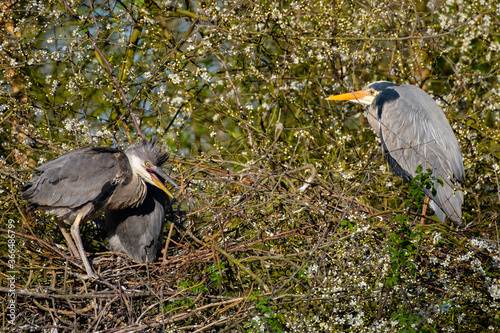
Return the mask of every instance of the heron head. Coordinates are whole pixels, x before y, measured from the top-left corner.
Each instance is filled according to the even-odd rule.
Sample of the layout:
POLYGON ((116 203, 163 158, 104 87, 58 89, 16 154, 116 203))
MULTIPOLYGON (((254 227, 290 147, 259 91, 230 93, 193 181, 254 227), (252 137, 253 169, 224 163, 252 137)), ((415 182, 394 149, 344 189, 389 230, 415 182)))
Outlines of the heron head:
POLYGON ((129 160, 133 172, 135 173, 145 181, 159 188, 172 198, 174 197, 166 188, 163 181, 167 180, 178 188, 178 185, 161 169, 162 165, 166 162, 168 155, 164 153, 156 146, 154 142, 144 140, 143 143, 129 149, 125 152, 129 160))
POLYGON ((329 100, 343 101, 343 100, 361 104, 364 105, 371 105, 374 100, 378 94, 389 87, 396 86, 396 84, 386 81, 377 81, 367 85, 361 90, 333 96, 326 98, 329 100))

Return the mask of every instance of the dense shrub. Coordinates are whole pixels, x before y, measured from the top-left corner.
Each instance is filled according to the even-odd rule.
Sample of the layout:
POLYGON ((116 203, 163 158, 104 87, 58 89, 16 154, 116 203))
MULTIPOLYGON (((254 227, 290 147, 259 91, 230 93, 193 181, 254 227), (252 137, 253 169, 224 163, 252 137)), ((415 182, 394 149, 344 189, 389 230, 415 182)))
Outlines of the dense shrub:
MULTIPOLYGON (((375 2, 371 1, 149 1, 6 1, 0 7, 0 54, 3 69, 0 73, 0 153, 1 253, 8 253, 9 221, 14 221, 16 236, 16 262, 17 314, 14 329, 104 330, 108 329, 271 332, 494 331, 500 326, 499 221, 500 98, 498 21, 500 4, 474 1, 375 2), (104 279, 100 281, 83 281, 73 278, 79 263, 54 244, 64 242, 50 215, 26 213, 26 203, 19 199, 18 186, 31 177, 31 169, 67 151, 91 145, 126 147, 139 140, 129 110, 137 116, 142 132, 171 152, 170 172, 182 187, 169 215, 173 226, 165 231, 168 241, 164 259, 148 267, 132 266, 129 260, 106 252, 91 257, 104 279), (437 222, 429 215, 424 226, 415 225, 416 216, 409 196, 411 186, 392 175, 380 153, 380 141, 367 123, 360 105, 332 104, 325 99, 328 95, 356 90, 377 79, 416 85, 427 91, 444 110, 461 145, 466 173, 463 228, 437 222)), ((97 222, 84 225, 83 234, 89 251, 105 251, 105 240, 97 222)), ((10 300, 8 283, 2 284, 0 298, 10 300)), ((8 277, 8 258, 2 255, 3 277, 8 277)), ((2 325, 11 327, 4 311, 2 325)))

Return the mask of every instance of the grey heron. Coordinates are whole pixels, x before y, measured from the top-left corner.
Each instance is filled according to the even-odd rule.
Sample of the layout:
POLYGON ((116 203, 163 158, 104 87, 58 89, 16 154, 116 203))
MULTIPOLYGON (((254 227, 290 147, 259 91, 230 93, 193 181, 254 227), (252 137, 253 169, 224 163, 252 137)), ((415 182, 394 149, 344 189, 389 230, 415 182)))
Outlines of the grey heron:
POLYGON ((73 255, 82 258, 88 277, 97 277, 94 272, 85 254, 80 234, 80 224, 89 220, 106 211, 139 207, 148 197, 148 184, 161 190, 168 195, 173 197, 164 185, 160 178, 166 179, 173 183, 171 179, 161 168, 168 158, 154 143, 145 141, 123 152, 117 149, 104 147, 85 148, 69 152, 35 169, 35 177, 20 187, 21 197, 29 203, 29 210, 43 210, 54 215, 73 255), (65 228, 63 221, 71 225, 71 233, 74 243, 65 228))
POLYGON ((133 260, 138 263, 150 263, 156 260, 162 242, 161 242, 165 220, 165 206, 168 198, 165 192, 147 183, 147 195, 143 203, 137 207, 131 207, 119 210, 112 210, 107 212, 105 228, 107 232, 109 245, 110 249, 116 253, 126 253, 133 260))
POLYGON ((437 192, 434 197, 430 190, 425 189, 427 195, 431 200, 430 205, 441 222, 445 221, 446 215, 457 224, 461 226, 463 198, 463 194, 459 189, 460 183, 465 177, 462 157, 457 140, 442 110, 432 98, 420 88, 410 85, 399 86, 393 83, 385 81, 378 81, 365 86, 362 90, 328 97, 328 100, 344 100, 369 106, 367 115, 368 121, 376 133, 380 136, 385 156, 393 172, 408 182, 416 175, 416 169, 420 165, 426 170, 430 168, 434 177, 440 179, 444 182, 443 186, 434 181, 437 192))

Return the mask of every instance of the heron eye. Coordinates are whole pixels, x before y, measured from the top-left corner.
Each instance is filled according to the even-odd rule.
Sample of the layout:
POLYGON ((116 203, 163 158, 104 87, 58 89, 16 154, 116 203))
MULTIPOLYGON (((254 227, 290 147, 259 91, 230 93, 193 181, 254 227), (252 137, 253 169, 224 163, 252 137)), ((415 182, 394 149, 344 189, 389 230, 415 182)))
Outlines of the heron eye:
POLYGON ((369 93, 373 95, 375 92, 372 88, 369 92, 371 92, 369 93))
POLYGON ((148 168, 149 167, 151 166, 150 162, 146 162, 145 164, 148 168))

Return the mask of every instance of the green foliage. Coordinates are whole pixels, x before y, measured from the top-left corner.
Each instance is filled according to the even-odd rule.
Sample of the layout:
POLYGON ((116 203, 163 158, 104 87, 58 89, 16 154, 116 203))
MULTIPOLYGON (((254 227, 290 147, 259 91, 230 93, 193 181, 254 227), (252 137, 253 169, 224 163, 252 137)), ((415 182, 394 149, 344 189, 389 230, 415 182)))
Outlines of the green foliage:
POLYGON ((179 300, 176 300, 170 304, 167 305, 163 307, 163 312, 166 313, 171 313, 176 314, 180 313, 185 310, 191 308, 193 303, 193 299, 189 298, 183 298, 179 300))
POLYGON ((435 183, 441 186, 444 186, 444 182, 440 179, 433 176, 432 171, 429 167, 426 171, 423 171, 423 167, 420 164, 415 171, 416 175, 412 178, 410 182, 409 199, 405 201, 406 205, 410 206, 414 203, 416 211, 421 211, 424 204, 424 200, 427 195, 424 189, 427 189, 434 197, 438 191, 435 187, 435 183))
MULTIPOLYGON (((400 227, 396 230, 388 234, 386 250, 389 253, 391 266, 386 279, 385 286, 393 288, 405 288, 406 281, 414 281, 417 277, 417 267, 415 262, 419 253, 419 248, 422 243, 422 231, 418 225, 413 226, 409 226, 410 218, 407 216, 399 214, 393 221, 400 227)), ((424 200, 426 196, 424 189, 428 189, 435 195, 434 183, 435 179, 431 174, 432 170, 428 169, 427 172, 423 172, 422 166, 418 166, 416 172, 416 176, 411 180, 409 194, 410 199, 406 201, 409 206, 414 205, 417 210, 421 210, 424 204, 424 200)), ((417 332, 417 324, 424 322, 424 319, 412 312, 412 305, 405 296, 405 302, 392 313, 391 318, 397 321, 400 328, 398 332, 417 332)))
MULTIPOLYGON (((409 275, 415 277, 416 269, 414 262, 418 248, 416 244, 421 237, 421 233, 417 230, 412 230, 408 224, 408 217, 403 215, 399 215, 393 220, 400 225, 400 229, 390 233, 389 232, 386 250, 390 255, 391 269, 386 282, 387 287, 402 283, 404 280, 403 276, 408 274, 409 275)), ((413 228, 418 229, 418 226, 413 228)))
MULTIPOLYGON (((188 309, 195 307, 197 307, 193 305, 193 298, 186 297, 179 299, 175 299, 162 308, 164 313, 170 313, 177 314, 188 309)), ((184 292, 181 294, 185 294, 187 292, 196 295, 207 292, 208 288, 206 287, 204 282, 199 283, 194 281, 181 281, 179 284, 179 291, 184 292)))
POLYGON ((215 288, 221 285, 223 281, 223 275, 222 275, 226 268, 226 263, 224 262, 219 262, 215 265, 212 265, 208 267, 207 267, 206 271, 210 274, 210 279, 215 288))
POLYGON ((423 319, 416 315, 412 313, 404 306, 398 308, 396 312, 394 312, 391 316, 392 319, 398 322, 399 327, 398 332, 404 333, 425 332, 426 330, 421 329, 417 329, 418 325, 423 322, 423 319))
POLYGON ((258 293, 254 293, 249 297, 249 301, 256 301, 255 308, 258 310, 259 314, 251 319, 252 320, 244 325, 245 329, 246 328, 245 332, 283 332, 283 327, 276 312, 277 307, 273 302, 272 298, 268 296, 261 296, 260 297, 258 293))
POLYGON ((204 282, 199 283, 191 281, 191 282, 184 281, 179 283, 179 289, 180 291, 187 290, 195 295, 208 291, 207 287, 205 286, 204 282))
POLYGON ((346 229, 346 230, 350 231, 354 231, 356 228, 356 221, 354 220, 342 220, 340 224, 340 230, 346 229))

